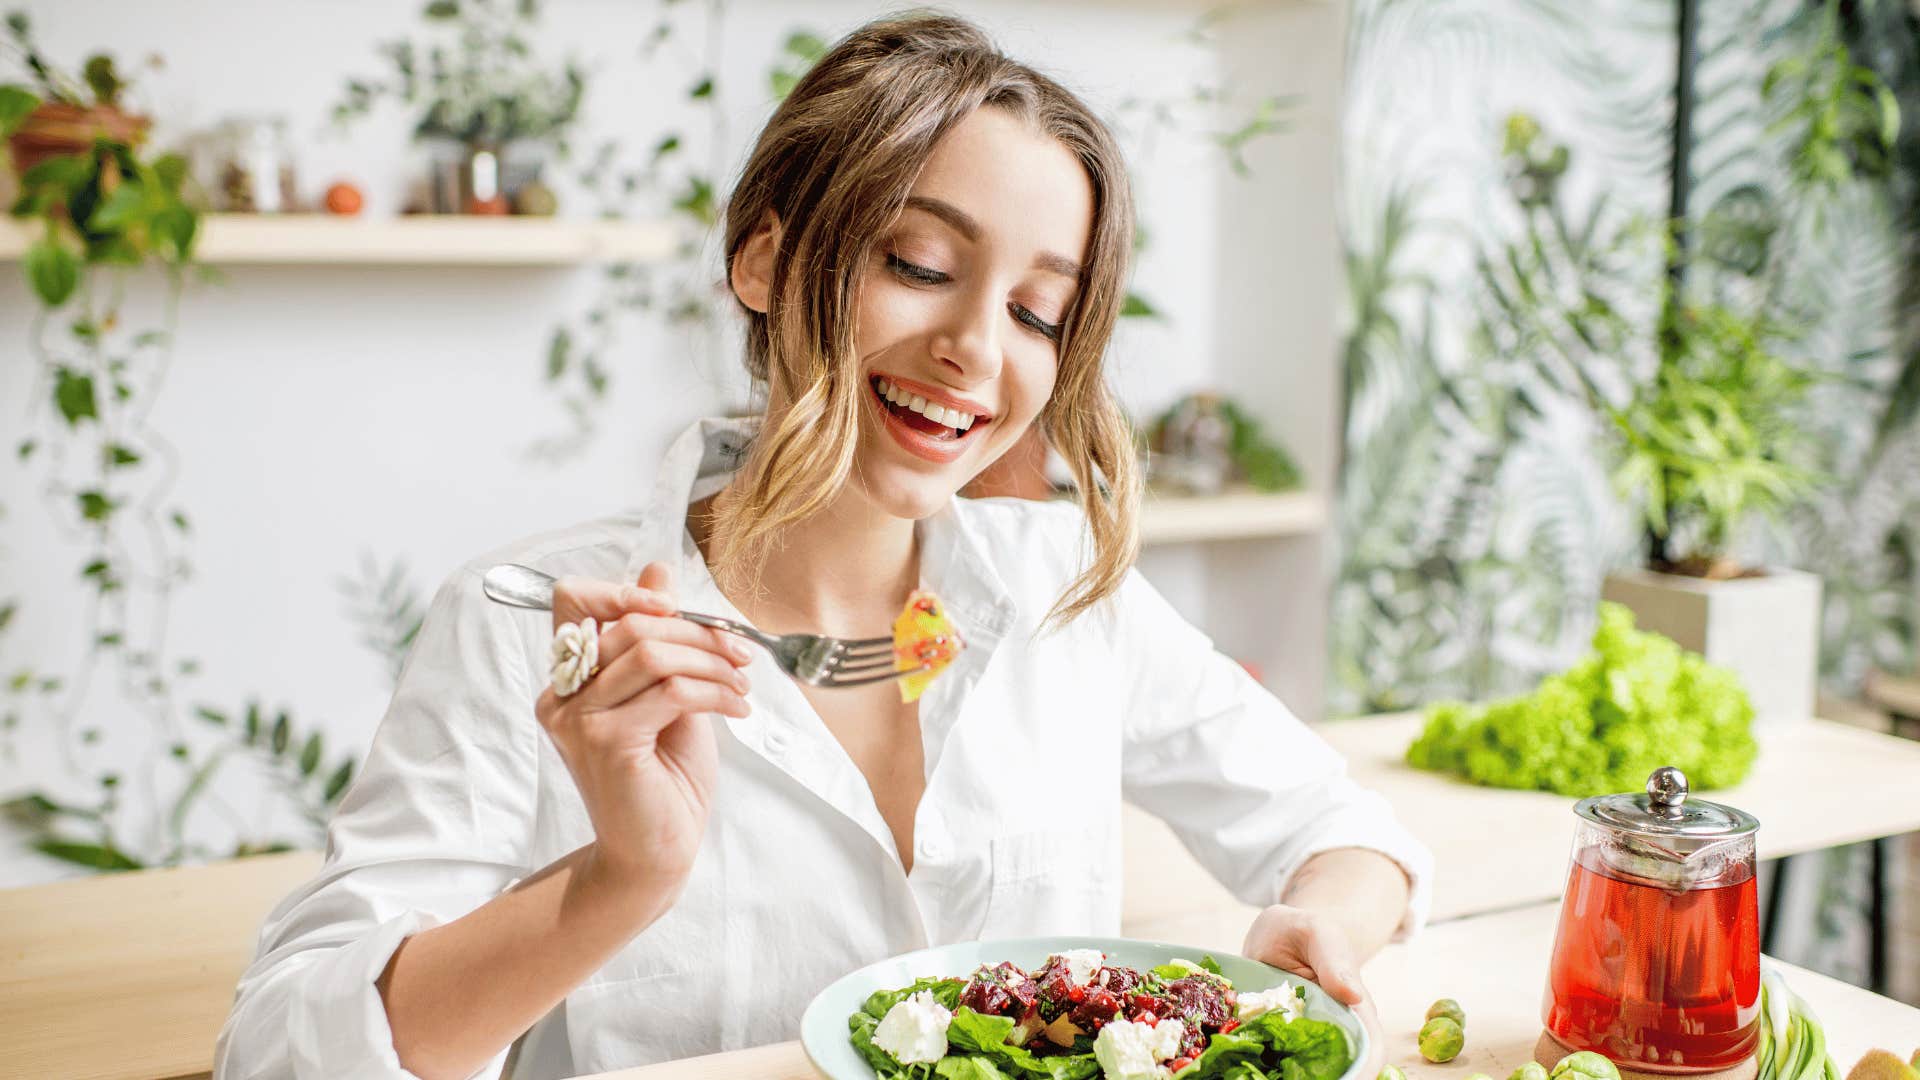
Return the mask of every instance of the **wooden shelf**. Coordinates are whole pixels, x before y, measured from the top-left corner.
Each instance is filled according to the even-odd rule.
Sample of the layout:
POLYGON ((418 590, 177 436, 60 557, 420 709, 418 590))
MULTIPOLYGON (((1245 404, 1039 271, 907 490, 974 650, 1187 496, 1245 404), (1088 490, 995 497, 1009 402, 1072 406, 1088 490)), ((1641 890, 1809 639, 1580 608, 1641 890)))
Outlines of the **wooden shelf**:
MULTIPOLYGON (((562 266, 596 262, 657 260, 671 255, 677 239, 673 227, 662 221, 587 220, 523 217, 485 217, 454 215, 414 215, 383 219, 360 219, 318 214, 263 215, 207 214, 196 252, 206 264, 244 265, 562 266)), ((19 259, 35 233, 9 220, 0 226, 0 259, 19 259)))
POLYGON ((1247 490, 1212 496, 1181 496, 1148 492, 1144 499, 1141 527, 1142 543, 1148 545, 1293 536, 1315 533, 1325 526, 1328 516, 1327 500, 1321 494, 1309 491, 1266 493, 1247 490))
POLYGON ((1865 695, 1870 702, 1900 717, 1920 719, 1920 674, 1909 676, 1899 676, 1875 669, 1866 678, 1865 695))

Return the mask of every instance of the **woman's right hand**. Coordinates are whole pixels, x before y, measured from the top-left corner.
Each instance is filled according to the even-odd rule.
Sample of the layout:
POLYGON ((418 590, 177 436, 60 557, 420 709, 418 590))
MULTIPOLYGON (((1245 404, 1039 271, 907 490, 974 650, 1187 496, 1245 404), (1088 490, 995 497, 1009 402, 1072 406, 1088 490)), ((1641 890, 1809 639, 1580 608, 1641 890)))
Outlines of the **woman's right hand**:
POLYGON ((636 587, 570 576, 555 583, 553 610, 554 627, 592 616, 598 625, 599 670, 576 693, 561 699, 549 685, 536 702, 536 713, 574 779, 596 832, 590 870, 618 888, 638 887, 655 895, 661 910, 672 903, 691 868, 707 821, 717 765, 717 747, 708 714, 748 716, 748 682, 742 669, 752 658, 744 641, 678 618, 667 567, 654 562, 643 569, 636 587))

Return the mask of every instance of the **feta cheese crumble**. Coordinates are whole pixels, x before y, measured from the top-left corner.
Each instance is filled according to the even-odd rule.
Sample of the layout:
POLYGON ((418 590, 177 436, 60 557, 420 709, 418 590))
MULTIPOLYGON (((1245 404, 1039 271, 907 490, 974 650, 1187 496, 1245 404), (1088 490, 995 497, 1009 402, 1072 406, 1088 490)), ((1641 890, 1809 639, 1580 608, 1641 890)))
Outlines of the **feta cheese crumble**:
POLYGON ((1250 991, 1237 993, 1237 1018, 1243 1022, 1266 1013, 1276 1011, 1284 1013, 1289 1021, 1299 1018, 1303 1013, 1305 1004, 1292 985, 1284 983, 1265 991, 1250 991))
POLYGON ((1067 964, 1069 980, 1076 986, 1086 986, 1104 962, 1104 955, 1100 950, 1080 949, 1054 954, 1067 964))
POLYGON ((1094 1054, 1105 1080, 1167 1080, 1173 1073, 1162 1063, 1176 1056, 1185 1033, 1183 1021, 1167 1018, 1151 1025, 1132 1021, 1116 1020, 1102 1027, 1094 1043, 1094 1054))
POLYGON ((873 1043, 903 1065, 937 1062, 946 1055, 948 1047, 946 1035, 953 1015, 928 992, 923 990, 897 1002, 890 1009, 874 1031, 873 1043))

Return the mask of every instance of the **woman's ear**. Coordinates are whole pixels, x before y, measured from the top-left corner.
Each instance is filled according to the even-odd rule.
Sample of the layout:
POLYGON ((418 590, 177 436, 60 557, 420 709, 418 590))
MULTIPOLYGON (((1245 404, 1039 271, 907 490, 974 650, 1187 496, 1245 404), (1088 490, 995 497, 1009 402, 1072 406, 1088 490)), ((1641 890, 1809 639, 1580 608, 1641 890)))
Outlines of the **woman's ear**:
POLYGON ((768 210, 732 261, 730 272, 730 284, 739 301, 752 311, 764 314, 770 309, 771 279, 775 256, 780 244, 782 226, 776 214, 768 210))

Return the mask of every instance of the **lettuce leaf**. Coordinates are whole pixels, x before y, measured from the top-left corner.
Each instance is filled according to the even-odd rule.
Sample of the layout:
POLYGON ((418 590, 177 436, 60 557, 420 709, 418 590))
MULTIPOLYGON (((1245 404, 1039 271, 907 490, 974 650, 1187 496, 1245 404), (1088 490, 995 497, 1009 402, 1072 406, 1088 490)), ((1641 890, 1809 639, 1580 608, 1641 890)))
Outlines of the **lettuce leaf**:
POLYGON ((980 1014, 969 1008, 956 1009, 948 1034, 950 1052, 975 1053, 989 1059, 1003 1072, 1014 1078, 1039 1077, 1048 1080, 1089 1080, 1099 1074, 1098 1064, 1092 1053, 1041 1057, 1020 1046, 1009 1045, 1006 1040, 1014 1025, 1012 1018, 980 1014))
MULTIPOLYGON (((1180 1080, 1210 1080, 1234 1075, 1230 1070, 1243 1063, 1257 1064, 1268 1047, 1268 1041, 1249 1032, 1246 1025, 1232 1032, 1212 1035, 1206 1047, 1188 1067, 1178 1073, 1180 1080)), ((1259 1071, 1260 1080, 1266 1080, 1267 1073, 1259 1071)))
POLYGON ((1176 1080, 1337 1080, 1353 1062, 1345 1032, 1334 1023, 1304 1018, 1289 1020, 1281 1013, 1266 1013, 1247 1022, 1232 1032, 1212 1036, 1205 1050, 1175 1076, 1176 1080))
POLYGON ((1287 1021, 1281 1014, 1269 1013, 1250 1021, 1251 1025, 1268 1034, 1274 1050, 1281 1056, 1279 1063, 1281 1080, 1337 1080, 1353 1062, 1345 1031, 1331 1022, 1303 1018, 1287 1021))
POLYGON ((928 991, 944 1007, 951 1011, 958 1007, 958 999, 965 986, 965 980, 946 978, 929 977, 920 979, 903 989, 877 991, 868 997, 862 1007, 862 1011, 878 1020, 883 1018, 893 1005, 917 992, 928 991))
POLYGON ((935 1075, 943 1080, 1013 1080, 989 1060, 975 1056, 949 1056, 938 1062, 935 1068, 935 1075))

